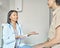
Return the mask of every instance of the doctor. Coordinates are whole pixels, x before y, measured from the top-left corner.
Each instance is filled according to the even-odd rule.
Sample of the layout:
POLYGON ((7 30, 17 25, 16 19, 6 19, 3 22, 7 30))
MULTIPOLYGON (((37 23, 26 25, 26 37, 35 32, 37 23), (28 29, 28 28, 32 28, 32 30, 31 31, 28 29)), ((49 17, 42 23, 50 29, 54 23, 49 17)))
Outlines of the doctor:
MULTIPOLYGON (((17 19, 18 21, 18 12, 15 10, 11 10, 8 12, 7 23, 3 25, 3 48, 18 48, 19 44, 20 46, 21 39, 26 37, 26 36, 30 36, 32 35, 39 34, 35 32, 32 32, 28 34, 25 36, 24 36, 23 35, 22 28, 21 30, 21 26, 22 25, 18 24, 17 19)), ((32 48, 27 46, 26 46, 26 48, 32 48)))

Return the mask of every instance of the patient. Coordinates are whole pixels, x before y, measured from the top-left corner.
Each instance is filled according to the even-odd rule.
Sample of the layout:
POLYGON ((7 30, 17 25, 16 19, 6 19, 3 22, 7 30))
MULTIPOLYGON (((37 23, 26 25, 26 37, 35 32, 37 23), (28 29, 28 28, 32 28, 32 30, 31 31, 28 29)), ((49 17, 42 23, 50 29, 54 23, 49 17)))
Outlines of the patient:
POLYGON ((49 41, 45 42, 44 43, 35 45, 34 48, 60 48, 60 0, 48 0, 48 4, 49 8, 50 8, 54 9, 53 13, 53 17, 50 28, 48 37, 49 39, 49 41))

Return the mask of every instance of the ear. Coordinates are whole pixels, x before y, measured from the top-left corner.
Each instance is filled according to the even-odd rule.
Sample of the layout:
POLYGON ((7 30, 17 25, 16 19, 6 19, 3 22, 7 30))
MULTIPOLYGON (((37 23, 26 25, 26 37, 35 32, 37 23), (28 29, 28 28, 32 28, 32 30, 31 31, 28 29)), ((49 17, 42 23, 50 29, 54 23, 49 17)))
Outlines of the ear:
POLYGON ((8 18, 11 19, 11 16, 8 18))

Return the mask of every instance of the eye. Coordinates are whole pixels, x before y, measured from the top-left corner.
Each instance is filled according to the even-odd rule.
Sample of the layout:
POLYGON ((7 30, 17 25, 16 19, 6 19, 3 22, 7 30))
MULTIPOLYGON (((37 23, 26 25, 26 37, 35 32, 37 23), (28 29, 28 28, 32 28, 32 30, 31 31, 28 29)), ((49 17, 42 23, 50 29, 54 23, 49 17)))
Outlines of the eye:
POLYGON ((17 16, 15 14, 12 16, 17 16))
POLYGON ((15 15, 14 14, 14 16, 15 16, 15 15))

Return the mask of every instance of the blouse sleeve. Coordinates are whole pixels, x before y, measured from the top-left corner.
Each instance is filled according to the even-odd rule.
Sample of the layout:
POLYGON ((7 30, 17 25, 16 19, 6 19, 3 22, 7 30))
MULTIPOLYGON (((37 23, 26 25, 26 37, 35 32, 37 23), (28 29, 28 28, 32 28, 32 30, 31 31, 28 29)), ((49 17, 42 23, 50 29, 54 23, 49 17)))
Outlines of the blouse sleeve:
POLYGON ((58 28, 60 25, 60 11, 56 13, 56 19, 55 17, 56 21, 55 24, 55 28, 58 28))

